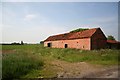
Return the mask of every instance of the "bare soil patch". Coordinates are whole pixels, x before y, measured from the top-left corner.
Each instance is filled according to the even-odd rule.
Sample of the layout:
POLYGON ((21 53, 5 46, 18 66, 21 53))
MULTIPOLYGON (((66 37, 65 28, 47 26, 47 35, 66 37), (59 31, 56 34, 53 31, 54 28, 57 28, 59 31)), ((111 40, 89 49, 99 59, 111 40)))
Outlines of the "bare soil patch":
POLYGON ((55 60, 51 62, 51 65, 55 67, 54 68, 58 69, 57 76, 59 78, 117 78, 118 76, 118 67, 116 66, 102 67, 104 66, 98 65, 94 65, 84 62, 80 62, 72 63, 64 61, 56 60, 55 60))

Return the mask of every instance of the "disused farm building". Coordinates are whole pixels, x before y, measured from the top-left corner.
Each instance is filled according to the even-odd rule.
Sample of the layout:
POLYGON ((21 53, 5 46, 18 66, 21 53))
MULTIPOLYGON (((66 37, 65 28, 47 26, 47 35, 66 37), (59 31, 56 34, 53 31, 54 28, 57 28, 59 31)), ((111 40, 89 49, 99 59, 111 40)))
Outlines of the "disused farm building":
POLYGON ((84 31, 77 32, 67 33, 63 34, 55 35, 49 37, 44 41, 44 45, 45 47, 60 48, 74 48, 84 50, 91 50, 105 48, 107 43, 107 39, 104 34, 100 28, 91 28, 93 29, 89 29, 84 31))
POLYGON ((107 40, 107 48, 112 49, 120 49, 120 42, 115 40, 107 40))

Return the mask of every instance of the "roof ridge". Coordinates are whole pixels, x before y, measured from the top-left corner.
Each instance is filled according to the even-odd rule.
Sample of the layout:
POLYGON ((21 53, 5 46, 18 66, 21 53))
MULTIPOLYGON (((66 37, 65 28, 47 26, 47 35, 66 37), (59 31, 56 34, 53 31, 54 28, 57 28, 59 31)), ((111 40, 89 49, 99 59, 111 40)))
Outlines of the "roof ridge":
POLYGON ((70 34, 68 33, 60 33, 62 34, 52 35, 53 36, 57 36, 65 34, 70 34))
MULTIPOLYGON (((55 36, 61 35, 65 34, 74 33, 79 33, 77 32, 69 32, 65 33, 60 33, 62 34, 52 35, 55 36)), ((99 28, 97 28, 92 28, 90 29, 87 30, 97 29, 99 28)), ((86 30, 82 30, 84 31, 80 31, 78 32, 88 31, 86 30)))
POLYGON ((100 28, 92 28, 87 30, 76 32, 69 33, 71 32, 67 33, 65 33, 56 35, 50 36, 44 41, 60 40, 64 40, 75 39, 84 38, 88 38, 92 37, 92 36, 96 31, 96 30, 100 28))

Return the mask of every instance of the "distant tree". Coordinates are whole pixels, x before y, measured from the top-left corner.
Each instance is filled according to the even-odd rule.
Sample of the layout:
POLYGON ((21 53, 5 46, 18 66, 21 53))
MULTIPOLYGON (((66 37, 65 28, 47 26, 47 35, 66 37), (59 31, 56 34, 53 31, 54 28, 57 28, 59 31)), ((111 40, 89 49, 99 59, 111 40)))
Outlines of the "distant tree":
POLYGON ((21 43, 22 46, 24 44, 22 40, 21 43))
POLYGON ((12 45, 20 45, 20 43, 13 42, 13 43, 10 44, 12 45))
POLYGON ((114 36, 110 35, 108 35, 107 40, 115 40, 114 36))
POLYGON ((70 31, 70 33, 83 31, 86 30, 88 30, 88 28, 81 28, 77 29, 70 31))
POLYGON ((40 44, 43 44, 44 42, 45 41, 40 41, 40 44))

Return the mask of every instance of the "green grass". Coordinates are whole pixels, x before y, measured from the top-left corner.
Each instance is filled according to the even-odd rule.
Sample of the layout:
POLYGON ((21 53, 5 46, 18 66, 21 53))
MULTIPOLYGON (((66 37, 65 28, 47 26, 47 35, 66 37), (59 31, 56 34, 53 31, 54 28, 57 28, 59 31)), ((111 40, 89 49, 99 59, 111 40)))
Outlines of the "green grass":
POLYGON ((57 77, 57 73, 56 75, 57 70, 54 69, 53 66, 51 66, 47 64, 47 66, 46 64, 42 70, 33 70, 30 72, 28 72, 30 73, 22 77, 23 78, 52 78, 57 77))
POLYGON ((24 75, 25 75, 31 71, 32 70, 38 70, 42 68, 43 64, 44 64, 42 59, 41 58, 41 57, 36 54, 34 54, 31 52, 30 54, 29 49, 33 49, 31 47, 27 48, 24 47, 28 47, 28 45, 22 46, 15 46, 17 45, 11 46, 11 45, 9 46, 3 46, 3 50, 6 50, 5 54, 4 52, 3 54, 2 61, 2 78, 19 78, 24 75), (10 53, 7 53, 7 49, 8 50, 12 50, 10 51, 8 51, 10 53), (15 50, 15 51, 11 51, 13 50, 15 50))
POLYGON ((107 65, 117 65, 119 61, 118 60, 118 55, 120 50, 112 50, 108 49, 94 50, 90 51, 74 49, 63 49, 53 48, 43 47, 43 45, 4 45, 2 46, 3 54, 3 58, 2 56, 3 63, 2 67, 3 71, 3 78, 38 78, 42 77, 47 78, 55 77, 56 73, 54 72, 57 72, 45 62, 50 61, 55 59, 62 60, 70 62, 87 62, 92 64, 107 65), (47 65, 47 68, 42 66, 47 65))
POLYGON ((69 50, 68 48, 69 51, 65 53, 62 53, 56 56, 58 56, 58 59, 60 59, 70 62, 83 62, 84 61, 89 62, 95 64, 109 65, 113 65, 118 64, 118 52, 120 51, 116 50, 101 50, 95 51, 97 50, 90 51, 86 51, 76 50, 69 50), (70 53, 68 52, 70 51, 70 53))

